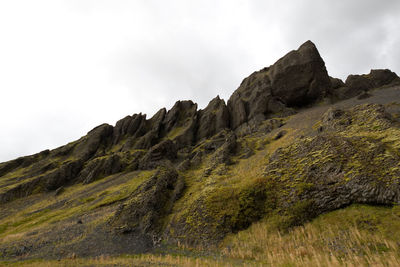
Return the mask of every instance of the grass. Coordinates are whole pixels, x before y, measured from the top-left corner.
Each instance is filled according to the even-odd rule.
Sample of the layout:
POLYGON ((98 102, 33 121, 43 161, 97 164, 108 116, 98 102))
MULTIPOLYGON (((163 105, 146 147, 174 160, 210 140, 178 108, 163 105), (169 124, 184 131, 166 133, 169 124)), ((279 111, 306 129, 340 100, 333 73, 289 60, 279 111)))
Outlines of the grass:
MULTIPOLYGON (((306 170, 313 165, 324 167, 337 160, 334 155, 354 155, 345 166, 346 175, 345 182, 359 171, 367 170, 371 175, 397 178, 400 167, 398 163, 400 144, 398 128, 390 127, 385 120, 368 108, 363 108, 351 124, 336 132, 337 136, 351 144, 355 153, 333 153, 341 147, 334 144, 337 140, 330 135, 323 135, 329 142, 324 142, 315 149, 301 150, 300 144, 313 145, 314 136, 299 139, 302 130, 293 127, 285 126, 286 135, 277 140, 272 139, 275 133, 246 136, 237 141, 255 152, 249 158, 240 158, 245 151, 238 151, 232 158, 233 163, 215 163, 215 154, 205 154, 201 163, 181 173, 185 180, 186 188, 182 197, 175 203, 171 214, 166 217, 164 225, 173 237, 183 240, 203 239, 207 241, 223 238, 226 233, 231 233, 211 256, 189 256, 184 253, 160 255, 154 254, 76 259, 74 255, 60 261, 44 261, 36 260, 14 263, 19 266, 68 266, 85 265, 152 266, 156 265, 167 266, 394 266, 400 265, 400 214, 400 207, 377 207, 356 205, 322 215, 300 227, 292 228, 288 231, 279 231, 282 222, 274 205, 274 192, 285 196, 291 192, 302 195, 315 186, 305 180, 306 170), (274 191, 269 188, 272 175, 278 177, 287 186, 274 191), (364 157, 368 152, 382 147, 371 161, 366 164, 364 157), (269 160, 274 151, 283 165, 274 166, 269 160)), ((69 187, 59 196, 48 195, 6 218, 0 219, 0 237, 2 241, 22 238, 24 234, 35 229, 43 229, 51 224, 93 212, 101 212, 105 206, 109 207, 128 198, 137 187, 152 175, 153 171, 141 171, 110 176, 87 185, 74 185, 69 187), (63 204, 52 209, 58 202, 63 204)), ((296 201, 289 213, 297 220, 310 209, 307 201, 296 201)), ((167 138, 178 137, 183 125, 170 132, 167 138)), ((102 222, 108 213, 95 219, 102 222)), ((200 152, 203 148, 200 144, 194 151, 200 152)), ((12 266, 14 262, 0 262, 12 266)))
POLYGON ((131 193, 143 182, 151 176, 155 171, 141 171, 135 178, 130 180, 126 183, 121 184, 107 189, 106 193, 104 191, 98 194, 98 197, 104 196, 104 198, 93 205, 90 209, 94 209, 100 207, 110 205, 114 203, 128 198, 131 193))
POLYGON ((398 207, 391 208, 387 207, 377 207, 361 205, 354 205, 345 209, 339 210, 320 216, 311 222, 293 229, 287 233, 278 232, 269 219, 254 224, 248 229, 226 238, 222 247, 222 254, 228 257, 233 258, 263 262, 268 266, 400 266, 400 249, 397 242, 400 231, 400 218, 398 212, 398 207))
POLYGON ((168 133, 166 137, 164 137, 164 139, 168 139, 172 140, 176 138, 178 136, 182 134, 187 127, 185 126, 181 126, 179 127, 175 127, 168 133))
POLYGON ((398 245, 400 230, 400 206, 391 207, 358 205, 353 205, 349 207, 322 215, 303 226, 294 228, 290 231, 285 233, 277 231, 273 223, 268 219, 255 223, 246 230, 231 235, 226 238, 219 248, 211 253, 200 254, 195 250, 190 253, 183 251, 184 247, 170 254, 150 254, 110 256, 102 256, 94 258, 76 258, 73 254, 63 260, 44 260, 36 259, 24 261, 0 261, 0 266, 132 266, 275 266, 279 267, 328 266, 400 266, 400 249, 398 245))
POLYGON ((141 255, 127 255, 115 257, 103 256, 95 258, 74 258, 73 254, 70 259, 64 259, 60 261, 55 260, 51 261, 36 260, 32 260, 24 262, 3 262, 3 266, 16 266, 31 267, 46 266, 50 267, 57 266, 139 266, 185 266, 189 267, 196 266, 200 267, 225 266, 262 266, 258 264, 248 263, 227 259, 216 259, 209 257, 191 257, 179 255, 165 255, 143 254, 141 255))
POLYGON ((10 216, 0 219, 0 238, 11 240, 15 238, 20 238, 27 232, 44 228, 51 224, 65 220, 72 217, 80 216, 104 206, 108 206, 125 199, 144 181, 150 177, 154 171, 143 171, 139 173, 128 173, 116 178, 110 177, 85 185, 78 184, 68 187, 61 195, 56 197, 48 194, 42 194, 42 198, 40 198, 34 203, 26 206, 22 209, 10 216), (108 185, 103 189, 102 184, 108 185), (116 179, 116 182, 111 180, 116 179))

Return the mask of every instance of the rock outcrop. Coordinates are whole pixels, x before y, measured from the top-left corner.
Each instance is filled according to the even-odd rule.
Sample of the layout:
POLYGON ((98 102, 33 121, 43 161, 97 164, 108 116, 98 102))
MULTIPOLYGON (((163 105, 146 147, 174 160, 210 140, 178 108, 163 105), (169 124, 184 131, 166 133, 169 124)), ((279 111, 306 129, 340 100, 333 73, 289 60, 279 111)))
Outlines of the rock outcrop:
POLYGON ((315 46, 311 41, 307 41, 296 50, 289 53, 272 65, 269 70, 269 76, 271 80, 272 95, 279 97, 289 106, 294 106, 299 107, 304 106, 324 97, 328 94, 331 86, 329 77, 326 70, 324 62, 315 46))
MULTIPOLYGON (((126 116, 113 126, 103 123, 78 140, 61 147, 0 164, 0 203, 8 205, 14 200, 36 194, 32 199, 42 197, 52 190, 51 197, 58 200, 69 194, 69 184, 90 189, 90 198, 83 189, 75 203, 84 203, 87 212, 103 207, 118 209, 109 223, 120 233, 131 233, 154 237, 200 244, 223 239, 227 234, 244 229, 261 218, 274 215, 289 218, 287 225, 298 225, 322 213, 354 203, 385 204, 400 203, 399 164, 400 132, 395 120, 400 114, 399 103, 391 103, 391 116, 382 105, 364 105, 342 110, 340 104, 355 102, 345 101, 328 110, 318 122, 318 115, 325 107, 327 97, 335 101, 358 96, 359 100, 370 97, 374 88, 400 84, 400 77, 388 70, 372 70, 368 75, 350 75, 345 82, 328 76, 324 62, 314 44, 308 41, 295 50, 290 52, 270 66, 253 73, 243 81, 227 102, 217 96, 204 109, 198 110, 197 104, 189 100, 177 101, 170 110, 160 109, 150 120, 142 113, 126 116), (312 110, 311 118, 298 116, 304 123, 291 121, 297 112, 301 112, 315 103, 321 103, 321 107, 312 110), (104 190, 109 186, 115 186, 114 190, 104 190), (130 184, 121 191, 125 183, 130 184)), ((65 205, 61 200, 53 205, 65 205)))
POLYGON ((199 141, 205 138, 208 138, 226 128, 229 128, 229 112, 224 100, 220 99, 218 95, 217 97, 210 101, 206 108, 198 112, 198 121, 197 136, 197 140, 199 141))
MULTIPOLYGON (((37 191, 54 189, 66 183, 82 182, 87 183, 103 177, 129 169, 152 169, 162 163, 171 162, 178 165, 185 160, 187 164, 181 165, 182 169, 199 164, 204 156, 224 145, 214 140, 220 140, 224 143, 235 143, 230 141, 257 132, 268 132, 282 125, 275 117, 283 117, 294 114, 297 108, 309 105, 326 97, 332 97, 335 101, 359 95, 359 99, 369 97, 368 90, 382 86, 400 84, 400 78, 394 73, 388 70, 373 70, 367 75, 350 75, 344 84, 340 79, 329 77, 322 59, 316 47, 311 41, 307 41, 297 49, 288 53, 272 65, 254 73, 245 79, 229 99, 227 104, 217 96, 203 110, 197 110, 197 105, 190 100, 179 101, 168 111, 164 108, 160 110, 151 118, 147 120, 145 114, 135 114, 119 120, 114 127, 105 123, 95 128, 82 138, 63 147, 0 164, 0 177, 19 169, 17 177, 11 178, 3 185, 7 186, 17 181, 22 183, 18 186, 25 191, 2 199, 13 199, 18 195, 25 196, 37 191), (211 140, 200 150, 190 151, 206 140, 211 140), (218 137, 227 133, 230 137, 226 141, 218 137), (124 153, 123 160, 115 153, 124 153), (69 170, 71 162, 78 165, 69 170), (41 186, 37 186, 36 181, 40 181, 41 186), (58 160, 49 162, 53 157, 58 160), (265 119, 270 119, 268 124, 265 119)), ((216 161, 229 163, 229 153, 222 152, 216 161)), ((7 188, 7 191, 13 192, 21 189, 7 188)), ((231 149, 220 150, 227 151, 231 149)))
POLYGON ((235 129, 244 123, 254 118, 261 120, 265 119, 269 114, 284 113, 288 113, 288 107, 301 107, 312 103, 330 94, 331 86, 331 82, 326 70, 324 62, 315 46, 311 41, 308 41, 300 46, 298 50, 292 51, 280 59, 273 65, 252 74, 244 80, 238 89, 233 93, 228 102, 228 108, 230 113, 231 123, 231 128, 235 129))
POLYGON ((163 122, 163 136, 166 136, 167 138, 175 140, 178 147, 180 148, 193 145, 195 141, 195 134, 197 119, 197 105, 191 101, 177 101, 170 111, 167 113, 163 122))
POLYGON ((339 99, 345 99, 353 97, 363 93, 372 89, 390 85, 400 84, 400 78, 393 72, 387 69, 372 69, 369 74, 357 75, 349 75, 346 80, 344 84, 339 82, 335 82, 334 93, 339 99))
POLYGON ((321 120, 322 130, 314 137, 304 138, 287 147, 279 149, 271 156, 269 163, 266 167, 266 177, 276 183, 276 191, 279 196, 277 206, 284 210, 286 214, 292 216, 300 206, 304 204, 298 218, 292 217, 290 224, 299 225, 322 213, 341 208, 356 203, 360 204, 391 205, 395 203, 400 203, 400 185, 398 181, 400 174, 399 162, 400 157, 395 148, 399 143, 399 139, 392 139, 392 143, 384 141, 390 131, 399 132, 399 129, 394 127, 394 123, 383 106, 374 104, 357 106, 349 110, 331 109, 324 114, 321 120))
POLYGON ((90 183, 100 178, 113 174, 120 172, 125 169, 126 165, 118 154, 113 154, 113 155, 106 157, 95 158, 94 160, 89 161, 80 173, 77 179, 81 181, 85 184, 90 183))
POLYGON ((158 235, 161 229, 162 223, 161 218, 168 214, 172 208, 173 204, 180 196, 184 187, 184 183, 175 170, 169 167, 160 167, 152 177, 138 188, 129 198, 125 203, 120 206, 111 222, 117 232, 123 233, 136 232, 149 235, 158 235))
POLYGON ((175 143, 168 139, 166 140, 161 142, 150 149, 143 157, 140 161, 139 164, 139 168, 144 169, 151 169, 155 168, 160 165, 164 162, 176 159, 177 155, 177 149, 175 143))
POLYGON ((114 145, 118 143, 120 141, 126 136, 130 136, 137 137, 142 136, 144 133, 145 127, 146 115, 138 114, 134 114, 134 115, 126 117, 117 122, 113 130, 113 143, 114 145))

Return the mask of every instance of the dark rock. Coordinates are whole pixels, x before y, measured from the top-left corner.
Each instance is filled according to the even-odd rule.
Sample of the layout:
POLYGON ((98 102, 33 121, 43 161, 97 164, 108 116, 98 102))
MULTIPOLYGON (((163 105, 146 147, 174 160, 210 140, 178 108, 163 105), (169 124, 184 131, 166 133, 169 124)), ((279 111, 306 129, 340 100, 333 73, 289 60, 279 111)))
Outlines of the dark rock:
POLYGON ((384 70, 380 69, 375 70, 371 70, 369 74, 357 75, 349 75, 345 82, 345 87, 340 89, 340 95, 342 99, 356 96, 365 91, 372 90, 370 89, 381 87, 387 85, 398 83, 400 82, 400 78, 393 72, 387 69, 384 70))
POLYGON ((170 111, 169 110, 164 119, 163 124, 163 128, 162 135, 169 139, 175 140, 178 148, 180 148, 193 145, 195 140, 197 117, 197 105, 191 101, 177 101, 170 111))
POLYGON ((282 100, 283 99, 281 99, 277 97, 273 97, 268 100, 267 107, 268 112, 274 114, 271 116, 278 117, 284 117, 292 115, 296 113, 293 108, 288 108, 282 100))
POLYGON ((196 155, 201 151, 205 153, 205 154, 209 154, 214 152, 219 148, 225 144, 227 140, 230 140, 230 136, 234 135, 233 134, 232 131, 228 130, 224 130, 211 137, 211 138, 195 147, 194 150, 195 151, 191 158, 192 158, 196 155))
POLYGON ((212 136, 222 130, 229 127, 229 114, 228 109, 224 101, 217 96, 209 103, 205 109, 198 112, 198 123, 197 136, 197 140, 201 140, 205 138, 208 138, 212 136))
POLYGON ((282 130, 278 132, 273 139, 276 140, 280 139, 281 138, 285 135, 286 135, 287 131, 286 130, 282 130))
POLYGON ((162 123, 165 117, 166 113, 166 109, 164 108, 160 110, 150 119, 150 120, 146 122, 146 129, 150 129, 142 136, 137 140, 133 147, 135 149, 148 149, 153 146, 159 141, 160 137, 160 132, 162 127, 162 123))
POLYGON ((161 219, 170 212, 173 204, 180 196, 184 188, 184 184, 183 179, 179 178, 178 174, 174 169, 166 167, 160 167, 154 175, 147 181, 136 189, 125 203, 120 206, 111 222, 117 231, 121 232, 120 229, 131 232, 133 231, 151 235, 158 234, 161 229, 161 219))
POLYGON ((77 222, 77 224, 83 224, 82 220, 80 218, 77 222))
POLYGON ((20 184, 14 187, 9 189, 6 191, 2 193, 0 193, 0 203, 5 203, 9 202, 18 198, 25 197, 33 194, 34 191, 38 189, 39 192, 43 190, 40 184, 40 177, 35 178, 25 183, 20 184))
POLYGON ((366 77, 366 75, 349 75, 346 80, 345 84, 348 89, 344 94, 346 98, 354 97, 362 92, 373 88, 373 84, 371 80, 366 77))
POLYGON ((382 105, 370 104, 357 106, 349 110, 330 109, 324 114, 321 123, 327 130, 311 138, 304 138, 287 147, 280 148, 270 158, 265 175, 270 181, 274 181, 279 185, 277 189, 288 193, 280 196, 277 206, 293 216, 293 212, 301 214, 291 221, 290 225, 298 225, 322 213, 344 207, 354 203, 389 205, 400 202, 400 190, 397 178, 400 174, 400 170, 392 167, 398 165, 400 158, 398 153, 387 147, 386 143, 380 138, 373 138, 374 130, 379 134, 382 130, 387 129, 392 125, 382 105), (349 135, 347 133, 355 130, 362 132, 370 131, 365 136, 349 135))
POLYGON ((80 173, 78 179, 84 183, 82 184, 87 184, 92 182, 100 178, 113 174, 117 173, 123 170, 126 166, 126 165, 118 154, 113 154, 113 155, 106 157, 97 158, 89 161, 80 173))
POLYGON ((55 190, 60 187, 67 185, 73 182, 77 177, 83 166, 83 162, 79 160, 73 161, 65 163, 58 168, 54 171, 41 177, 40 181, 44 189, 48 191, 55 190))
POLYGON ((331 93, 331 82, 327 73, 324 62, 320 56, 318 51, 313 43, 309 41, 300 46, 298 50, 292 51, 280 59, 272 66, 253 73, 242 82, 240 86, 232 95, 227 104, 230 115, 230 123, 231 129, 235 129, 244 123, 254 118, 258 120, 263 120, 272 114, 280 113, 286 116, 293 114, 293 111, 287 107, 301 107, 312 103, 323 98, 331 93))
POLYGON ((289 106, 303 106, 311 103, 326 96, 331 87, 331 83, 325 67, 325 64, 315 46, 311 41, 308 41, 300 46, 298 50, 292 51, 276 62, 269 70, 269 76, 271 80, 272 94, 275 96, 279 97, 289 106))
POLYGON ((58 168, 51 172, 34 177, 30 179, 26 182, 21 183, 0 194, 0 203, 5 203, 16 199, 45 191, 55 190, 63 186, 73 183, 76 179, 83 165, 80 160, 65 163, 58 168))
POLYGON ((228 102, 228 108, 230 116, 230 125, 231 129, 235 129, 245 122, 247 121, 247 114, 245 106, 245 102, 240 98, 240 94, 235 92, 230 98, 228 102))
POLYGON ((140 136, 144 134, 145 128, 146 115, 142 115, 141 113, 139 114, 135 114, 131 116, 128 116, 118 121, 115 126, 113 132, 113 142, 114 146, 116 144, 122 139, 126 136, 132 136, 136 137, 140 136))
POLYGON ((231 157, 232 155, 235 151, 237 143, 236 142, 236 136, 232 133, 230 133, 226 136, 225 141, 221 147, 217 149, 217 151, 213 154, 212 158, 212 162, 215 166, 222 163, 227 164, 231 164, 231 157))
POLYGON ((167 140, 161 142, 150 149, 144 156, 140 161, 139 166, 139 168, 144 169, 150 169, 155 168, 160 165, 162 161, 169 160, 171 161, 177 158, 177 150, 176 146, 171 140, 167 139, 167 140))
POLYGON ((173 139, 178 149, 180 149, 191 146, 195 143, 195 139, 197 122, 196 115, 190 119, 187 124, 181 132, 180 134, 176 135, 173 139))
POLYGON ((197 108, 197 104, 195 104, 191 101, 187 101, 177 101, 171 109, 167 113, 165 117, 163 122, 164 126, 164 130, 167 134, 169 132, 174 128, 185 125, 188 120, 196 114, 197 108))
POLYGON ((380 87, 382 86, 400 82, 400 78, 398 77, 396 73, 393 72, 388 69, 372 69, 368 75, 369 77, 372 81, 374 88, 380 87))
POLYGON ((76 142, 72 142, 74 143, 70 143, 64 146, 62 146, 51 151, 51 156, 58 157, 66 156, 72 153, 77 144, 76 142))
POLYGON ((12 171, 19 167, 27 167, 39 161, 44 159, 50 154, 49 150, 46 150, 39 153, 28 156, 22 157, 20 157, 14 160, 9 161, 2 163, 0 163, 0 177, 6 174, 7 173, 12 171))
POLYGON ((329 77, 331 82, 331 88, 334 90, 345 86, 344 82, 341 79, 337 78, 329 77))
POLYGON ((55 191, 54 195, 57 196, 61 195, 65 190, 63 186, 62 186, 57 189, 55 191))
POLYGON ((97 153, 102 154, 107 146, 111 141, 112 136, 113 132, 113 127, 107 124, 103 124, 98 126, 89 132, 86 136, 81 139, 79 143, 74 150, 76 157, 84 161, 86 161, 97 153))

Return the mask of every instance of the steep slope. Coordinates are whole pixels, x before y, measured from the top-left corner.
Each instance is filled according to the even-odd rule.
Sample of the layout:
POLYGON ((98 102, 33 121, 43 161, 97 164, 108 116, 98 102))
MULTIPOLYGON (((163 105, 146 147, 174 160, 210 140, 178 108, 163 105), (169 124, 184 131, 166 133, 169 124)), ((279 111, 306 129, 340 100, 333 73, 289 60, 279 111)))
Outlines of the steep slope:
POLYGON ((181 243, 206 246, 217 245, 228 234, 237 232, 264 218, 273 218, 283 230, 303 223, 323 213, 357 203, 388 205, 399 202, 400 138, 399 126, 400 104, 400 80, 395 73, 385 70, 374 70, 368 75, 350 76, 345 82, 329 77, 324 62, 314 44, 308 41, 296 50, 290 52, 271 66, 254 73, 245 79, 227 102, 216 96, 202 111, 191 101, 178 101, 169 111, 162 109, 149 119, 143 114, 128 115, 113 126, 105 124, 96 127, 81 139, 51 151, 46 151, 0 164, 0 254, 4 257, 64 257, 73 252, 82 256, 142 252, 161 245, 181 243))

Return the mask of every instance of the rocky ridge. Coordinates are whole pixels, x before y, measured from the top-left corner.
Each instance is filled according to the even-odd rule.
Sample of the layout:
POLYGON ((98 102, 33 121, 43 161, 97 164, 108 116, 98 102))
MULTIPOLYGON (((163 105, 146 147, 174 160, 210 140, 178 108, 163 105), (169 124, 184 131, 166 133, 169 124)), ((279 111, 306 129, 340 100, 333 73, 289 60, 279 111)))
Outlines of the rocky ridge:
POLYGON ((4 205, 31 195, 59 193, 65 188, 78 184, 89 185, 101 179, 117 174, 151 171, 156 172, 124 198, 115 202, 119 207, 107 223, 107 228, 119 235, 138 233, 151 239, 197 244, 221 241, 226 234, 243 229, 268 214, 281 217, 280 225, 297 225, 324 212, 340 208, 352 203, 389 204, 400 202, 399 172, 398 137, 398 121, 381 105, 363 105, 348 109, 333 109, 326 112, 315 125, 315 129, 308 136, 296 136, 296 141, 278 149, 265 152, 266 162, 260 161, 263 172, 248 180, 235 173, 235 165, 241 160, 248 160, 268 145, 290 136, 290 129, 280 130, 289 117, 297 113, 300 108, 310 108, 316 103, 326 102, 335 103, 354 97, 361 99, 369 98, 374 89, 400 85, 400 77, 388 70, 373 70, 367 75, 349 75, 345 82, 329 76, 324 62, 315 46, 310 40, 297 49, 288 53, 274 64, 252 74, 244 80, 226 103, 217 96, 203 109, 198 110, 197 104, 190 101, 177 101, 170 110, 160 109, 152 118, 147 119, 145 114, 135 114, 119 120, 114 127, 105 123, 95 128, 79 140, 53 150, 48 150, 0 164, 0 203, 4 205), (226 177, 241 177, 231 188, 224 187, 226 177), (224 210, 224 205, 231 209, 224 210))

